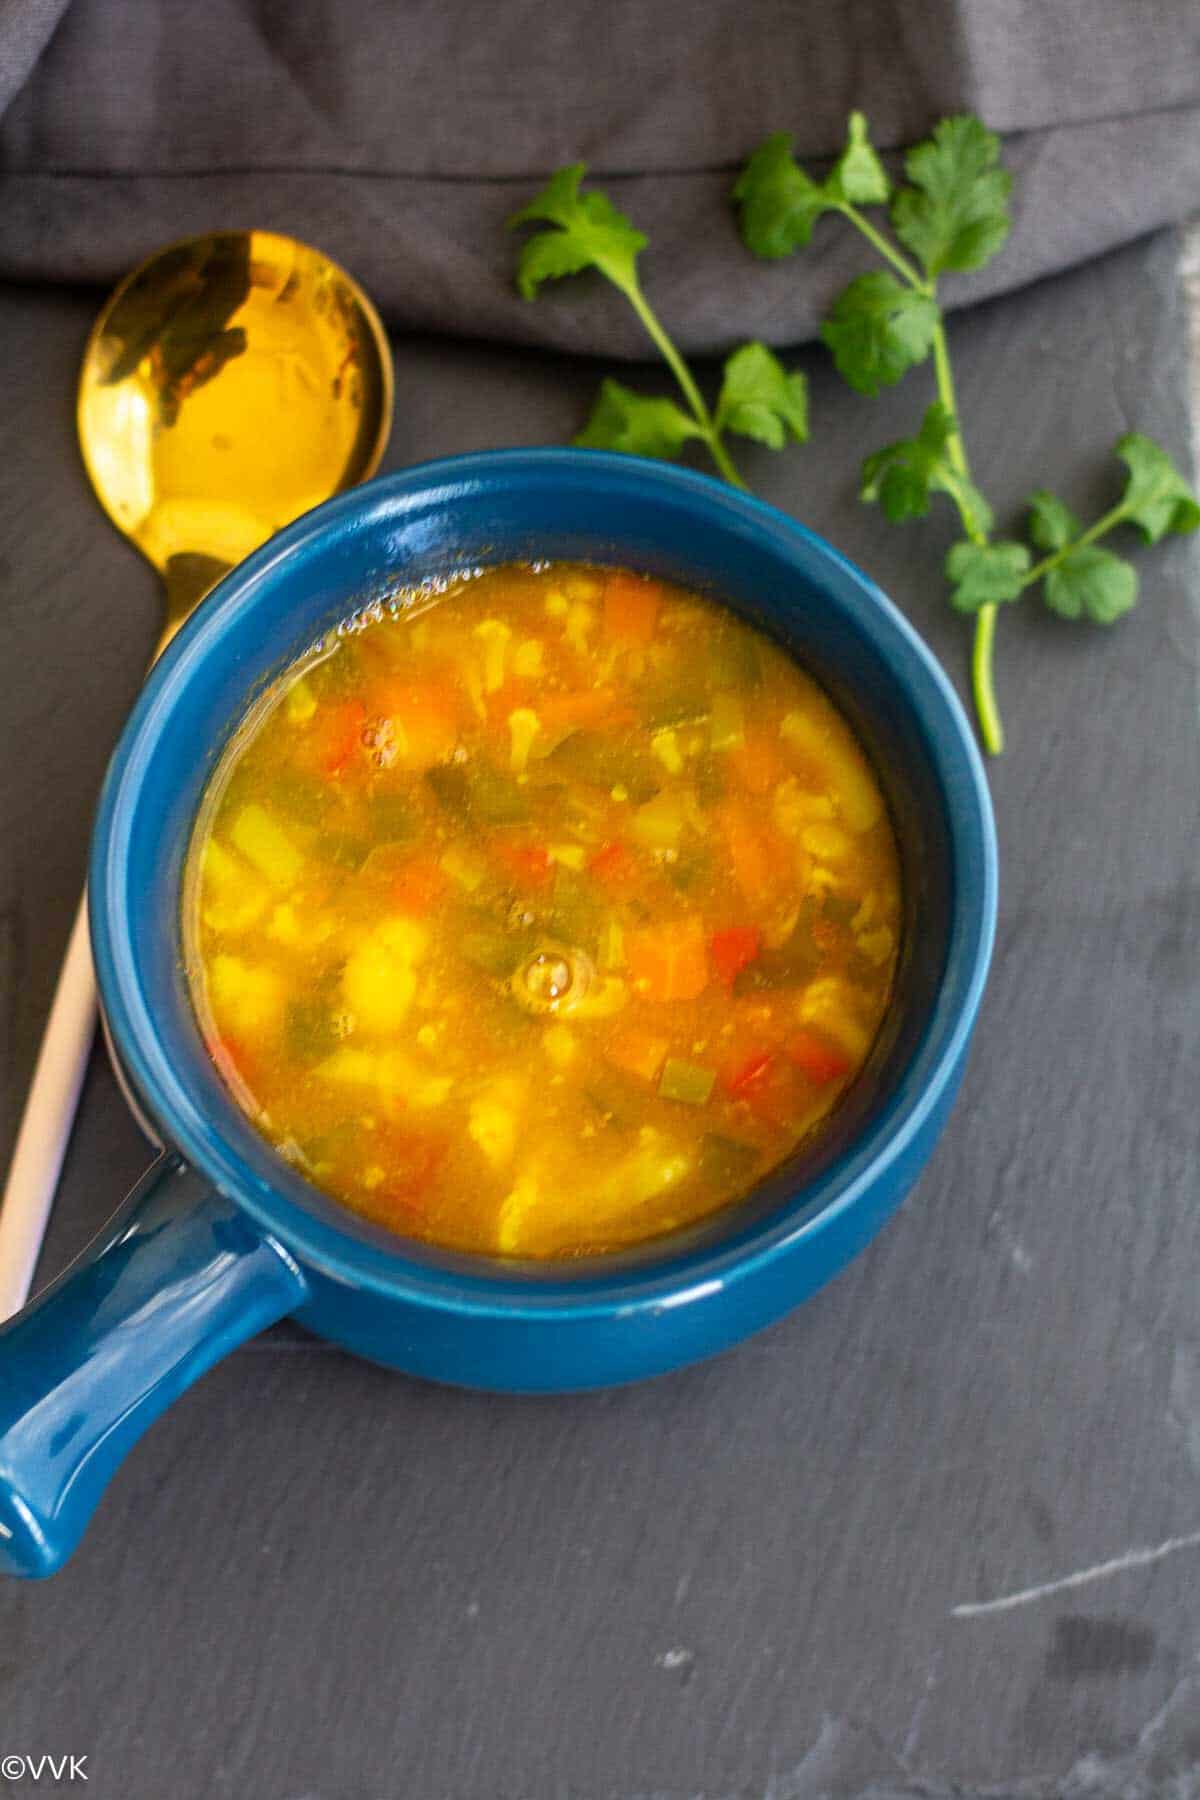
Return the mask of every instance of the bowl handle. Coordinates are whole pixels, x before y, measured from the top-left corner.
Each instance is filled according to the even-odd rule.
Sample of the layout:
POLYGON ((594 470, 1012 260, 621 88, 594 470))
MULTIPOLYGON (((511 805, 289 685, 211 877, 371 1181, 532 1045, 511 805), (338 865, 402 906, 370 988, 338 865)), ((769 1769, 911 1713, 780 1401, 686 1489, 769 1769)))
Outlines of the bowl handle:
POLYGON ((0 1330, 0 1573, 34 1578, 53 1574, 73 1552, 111 1475, 140 1435, 173 1400, 222 1356, 299 1305, 306 1295, 304 1277, 285 1249, 169 1152, 153 1165, 98 1237, 45 1293, 0 1330))

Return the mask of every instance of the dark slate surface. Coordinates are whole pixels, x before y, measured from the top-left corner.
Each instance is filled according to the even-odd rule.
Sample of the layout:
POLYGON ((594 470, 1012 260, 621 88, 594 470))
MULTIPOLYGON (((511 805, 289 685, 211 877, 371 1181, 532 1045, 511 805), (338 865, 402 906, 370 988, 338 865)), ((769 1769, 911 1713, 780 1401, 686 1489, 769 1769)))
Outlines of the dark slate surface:
MULTIPOLYGON (((992 772, 1002 847, 1002 914, 994 974, 961 1104, 917 1193, 873 1248, 803 1311, 723 1360, 632 1391, 530 1402, 443 1391, 374 1370, 285 1327, 246 1348, 193 1389, 128 1460, 76 1561, 49 1586, 0 1588, 0 1752, 84 1753, 96 1800, 842 1800, 978 1794, 1013 1800, 1200 1796, 1200 1222, 1197 1145, 1200 738, 1197 731, 1196 545, 1145 555, 1143 607, 1113 634, 1072 631, 1034 610, 1002 621, 999 674, 1012 751, 992 772), (954 1612, 1046 1583, 1053 1590, 998 1612, 954 1612)), ((156 580, 94 510, 72 446, 71 386, 93 299, 13 288, 0 294, 0 662, 5 1142, 10 1140, 77 889, 91 798, 154 635, 156 580)), ((956 322, 953 339, 973 454, 1001 509, 1042 479, 1091 508, 1114 490, 1103 447, 1135 423, 1186 455, 1186 362, 1174 239, 1157 240, 956 322)), ((889 586, 958 673, 967 640, 939 593, 940 529, 895 531, 855 504, 847 474, 860 452, 907 428, 922 400, 919 380, 877 404, 848 395, 812 354, 817 444, 786 459, 746 455, 760 490, 826 532, 889 586)), ((574 425, 598 371, 532 355, 411 340, 400 343, 394 464, 473 446, 560 440, 574 425)), ((42 1274, 62 1266, 146 1159, 100 1058, 94 1062, 42 1274)))

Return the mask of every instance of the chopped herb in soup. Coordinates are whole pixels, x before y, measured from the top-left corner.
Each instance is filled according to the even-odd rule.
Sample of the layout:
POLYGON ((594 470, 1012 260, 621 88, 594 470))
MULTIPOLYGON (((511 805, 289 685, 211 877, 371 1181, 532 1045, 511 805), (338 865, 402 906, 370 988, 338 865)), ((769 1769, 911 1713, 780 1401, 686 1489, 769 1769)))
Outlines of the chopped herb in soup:
POLYGON ((185 935, 195 1004, 215 1063, 257 1127, 293 1163, 345 1206, 404 1235, 474 1251, 549 1258, 603 1252, 670 1231, 734 1202, 823 1123, 864 1064, 888 1004, 897 958, 900 905, 897 847, 868 759, 822 690, 767 638, 693 593, 622 570, 508 564, 371 611, 312 651, 270 689, 235 736, 200 811, 190 862, 185 935))

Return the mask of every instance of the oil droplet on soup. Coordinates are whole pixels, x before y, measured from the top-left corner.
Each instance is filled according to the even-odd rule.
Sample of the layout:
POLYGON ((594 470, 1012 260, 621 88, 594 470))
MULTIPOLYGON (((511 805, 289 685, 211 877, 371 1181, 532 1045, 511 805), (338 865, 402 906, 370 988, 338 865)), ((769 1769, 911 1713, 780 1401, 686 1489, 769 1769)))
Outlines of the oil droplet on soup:
POLYGON ((696 594, 628 572, 573 565, 505 565, 373 610, 289 668, 236 731, 201 808, 190 853, 183 928, 194 1004, 215 1064, 259 1130, 316 1184, 349 1208, 406 1236, 492 1254, 555 1258, 609 1251, 681 1227, 735 1201, 825 1122, 864 1064, 890 1000, 900 932, 899 857, 882 795, 865 753, 823 691, 769 639, 696 594))

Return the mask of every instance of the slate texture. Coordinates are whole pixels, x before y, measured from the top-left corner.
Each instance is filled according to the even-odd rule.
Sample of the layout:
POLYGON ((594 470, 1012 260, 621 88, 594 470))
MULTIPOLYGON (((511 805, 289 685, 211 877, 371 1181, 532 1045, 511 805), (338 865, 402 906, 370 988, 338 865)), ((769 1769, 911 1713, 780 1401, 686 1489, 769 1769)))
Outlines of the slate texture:
MULTIPOLYGON (((1143 604, 1112 634, 1070 629, 1032 605, 1000 621, 998 681, 1012 749, 991 771, 1002 849, 1002 905, 994 972, 961 1102, 920 1188, 874 1246, 804 1310, 719 1362, 608 1396, 527 1401, 444 1391, 372 1369, 285 1326, 242 1350, 185 1397, 127 1461, 75 1562, 48 1586, 0 1586, 0 1752, 85 1753, 94 1800, 951 1800, 1187 1800, 1200 1794, 1200 929, 1197 545, 1178 542, 1142 556, 1143 604), (1051 1590, 1005 1610, 954 1613, 1048 1583, 1051 1590)), ((95 510, 74 450, 70 396, 95 296, 14 287, 0 291, 0 970, 5 1079, 0 1151, 10 1144, 81 875, 87 824, 103 765, 155 635, 156 579, 95 510)), ((1120 485, 1105 448, 1135 425, 1187 456, 1187 348, 1176 238, 1167 235, 955 320, 952 339, 973 457, 1001 515, 1043 480, 1088 512, 1120 485)), ((744 469, 758 490, 824 532, 884 582, 960 678, 967 630, 944 605, 938 572, 949 526, 891 528, 854 501, 851 471, 862 452, 909 429, 925 399, 922 375, 877 403, 851 396, 812 351, 814 444, 785 458, 748 452, 744 469)), ((561 441, 576 426, 602 368, 522 352, 409 338, 398 343, 394 465, 477 446, 561 441)), ((62 1267, 146 1162, 99 1054, 93 1063, 42 1273, 62 1267)))

